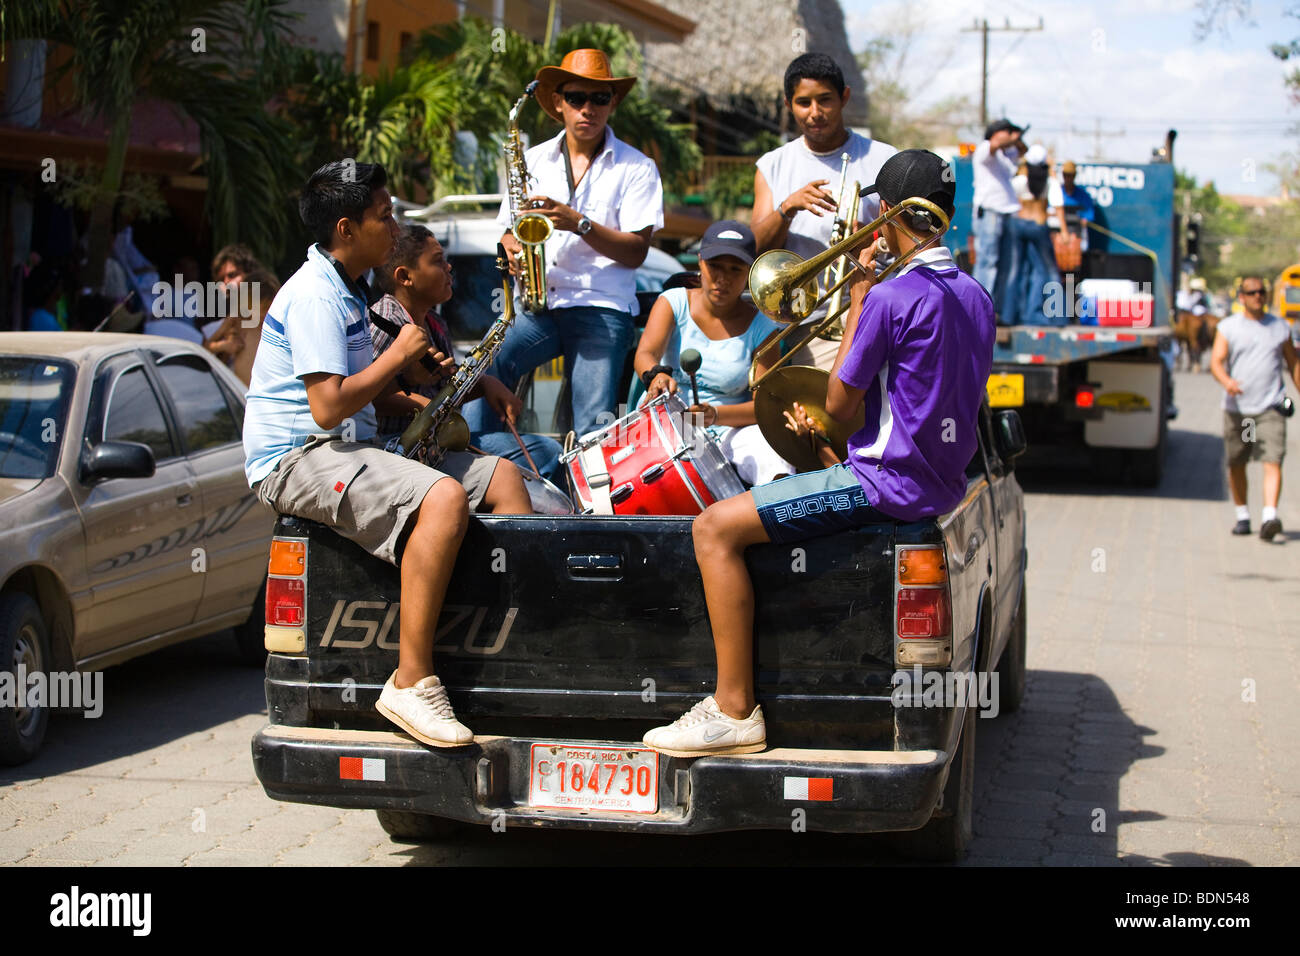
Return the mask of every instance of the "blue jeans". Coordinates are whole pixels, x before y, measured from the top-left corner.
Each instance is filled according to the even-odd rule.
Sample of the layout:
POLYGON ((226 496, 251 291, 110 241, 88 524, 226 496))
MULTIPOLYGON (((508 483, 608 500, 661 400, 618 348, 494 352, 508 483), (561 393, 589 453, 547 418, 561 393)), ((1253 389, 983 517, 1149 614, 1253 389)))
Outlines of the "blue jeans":
POLYGON ((1003 226, 1009 217, 986 209, 973 220, 973 230, 975 241, 975 257, 974 278, 988 291, 995 304, 999 304, 1000 300, 998 282, 1000 265, 1005 264, 1005 239, 1003 226))
MULTIPOLYGON (((1010 256, 1005 269, 1006 275, 1000 311, 1000 320, 1007 324, 1064 325, 1068 323, 1068 309, 1061 309, 1058 314, 1048 315, 1045 309, 1045 299, 1049 293, 1048 284, 1060 282, 1060 278, 1051 241, 1051 231, 1047 226, 1017 217, 1010 217, 1003 232, 1009 234, 1010 256)), ((1056 302, 1064 302, 1059 294, 1055 298, 1056 302)))
MULTIPOLYGON (((560 443, 546 436, 535 434, 521 434, 520 437, 542 476, 560 488, 565 488, 565 481, 559 461, 562 450, 560 443)), ((508 431, 471 434, 470 444, 489 455, 494 455, 514 462, 523 472, 531 472, 518 444, 508 431)))
MULTIPOLYGON (((579 435, 598 429, 600 413, 615 411, 619 396, 617 390, 627 354, 633 346, 633 317, 628 313, 602 307, 576 307, 547 310, 536 315, 519 312, 489 372, 513 390, 521 377, 547 361, 562 356, 571 385, 573 429, 579 435)), ((473 433, 500 431, 503 425, 482 399, 466 404, 463 413, 473 433)))

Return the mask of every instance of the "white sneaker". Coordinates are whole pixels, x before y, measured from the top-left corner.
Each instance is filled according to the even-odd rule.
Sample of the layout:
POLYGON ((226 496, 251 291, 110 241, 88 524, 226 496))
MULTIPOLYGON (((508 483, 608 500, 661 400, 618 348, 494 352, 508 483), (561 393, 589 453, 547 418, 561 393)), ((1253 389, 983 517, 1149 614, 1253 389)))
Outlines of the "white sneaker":
POLYGON ((456 747, 473 742, 474 734, 456 719, 440 679, 432 675, 421 680, 409 688, 399 689, 394 685, 395 672, 387 681, 376 704, 378 711, 417 740, 435 747, 456 747))
POLYGON ((758 752, 766 748, 765 724, 760 705, 756 707, 747 719, 739 720, 726 715, 718 707, 714 698, 710 696, 702 701, 671 725, 655 728, 644 734, 643 743, 655 750, 669 755, 687 757, 717 754, 738 754, 758 752))

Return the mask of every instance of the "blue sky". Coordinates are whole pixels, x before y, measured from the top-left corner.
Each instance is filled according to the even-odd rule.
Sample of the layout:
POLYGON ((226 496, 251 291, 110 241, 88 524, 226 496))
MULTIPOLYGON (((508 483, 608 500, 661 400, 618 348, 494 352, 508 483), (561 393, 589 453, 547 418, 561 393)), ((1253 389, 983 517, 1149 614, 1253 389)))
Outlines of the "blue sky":
POLYGON ((1145 163, 1168 127, 1178 129, 1174 163, 1203 182, 1213 179, 1220 192, 1265 195, 1277 192, 1277 179, 1264 168, 1288 150, 1300 151, 1300 133, 1287 131, 1300 123, 1300 108, 1292 107, 1281 80, 1288 66, 1269 54, 1269 44, 1300 37, 1300 18, 1283 15, 1287 2, 1252 2, 1250 24, 1233 19, 1227 37, 1216 34, 1198 43, 1194 35, 1196 0, 1103 0, 1093 3, 1032 0, 841 0, 852 49, 861 50, 872 35, 900 35, 909 19, 915 31, 909 55, 910 83, 922 105, 956 94, 970 95, 977 112, 980 88, 980 35, 961 31, 983 17, 992 25, 1035 26, 1042 17, 1042 33, 990 33, 989 115, 1032 124, 1026 141, 1044 143, 1057 159, 1090 160, 1098 143, 1107 160, 1145 163), (1099 118, 1103 135, 1099 140, 1092 135, 1099 118))

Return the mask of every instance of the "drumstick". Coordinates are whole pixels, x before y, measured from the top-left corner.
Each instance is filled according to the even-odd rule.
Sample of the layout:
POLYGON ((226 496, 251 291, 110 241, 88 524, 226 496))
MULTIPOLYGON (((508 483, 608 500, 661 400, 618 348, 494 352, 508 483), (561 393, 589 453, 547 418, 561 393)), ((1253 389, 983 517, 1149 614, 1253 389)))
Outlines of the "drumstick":
POLYGON ((528 464, 536 476, 540 478, 540 472, 534 462, 519 434, 514 424, 507 419, 506 423, 518 444, 528 464))
POLYGON ((688 349, 681 353, 680 358, 681 369, 689 375, 691 381, 694 405, 699 405, 698 389, 696 379, 696 373, 702 365, 702 357, 698 350, 688 349))

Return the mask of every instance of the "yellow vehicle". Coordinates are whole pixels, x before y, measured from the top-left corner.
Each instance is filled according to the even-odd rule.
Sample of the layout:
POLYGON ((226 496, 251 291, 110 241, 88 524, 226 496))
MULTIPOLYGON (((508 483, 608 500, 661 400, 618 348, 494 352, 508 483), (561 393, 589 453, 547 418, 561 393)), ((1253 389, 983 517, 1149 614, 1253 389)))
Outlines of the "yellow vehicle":
POLYGON ((1295 337, 1300 326, 1300 263, 1284 269, 1274 282, 1272 312, 1288 321, 1295 337))

